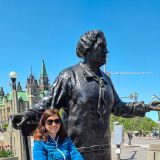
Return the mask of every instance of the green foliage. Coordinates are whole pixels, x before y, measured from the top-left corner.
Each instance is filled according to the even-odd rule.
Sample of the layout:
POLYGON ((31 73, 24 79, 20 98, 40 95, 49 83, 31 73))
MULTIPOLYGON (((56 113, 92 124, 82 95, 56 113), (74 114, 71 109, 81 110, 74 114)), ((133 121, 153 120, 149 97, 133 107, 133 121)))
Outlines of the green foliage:
POLYGON ((123 124, 124 128, 125 131, 129 130, 136 131, 141 131, 139 130, 147 131, 151 131, 153 127, 157 127, 157 123, 151 119, 146 117, 139 117, 129 118, 117 117, 113 115, 111 115, 111 127, 113 130, 113 122, 117 121, 120 123, 118 124, 123 124))
POLYGON ((6 146, 0 146, 0 158, 13 157, 14 157, 14 155, 12 151, 10 146, 8 145, 6 146))
POLYGON ((7 129, 8 125, 9 124, 4 124, 4 129, 7 129))

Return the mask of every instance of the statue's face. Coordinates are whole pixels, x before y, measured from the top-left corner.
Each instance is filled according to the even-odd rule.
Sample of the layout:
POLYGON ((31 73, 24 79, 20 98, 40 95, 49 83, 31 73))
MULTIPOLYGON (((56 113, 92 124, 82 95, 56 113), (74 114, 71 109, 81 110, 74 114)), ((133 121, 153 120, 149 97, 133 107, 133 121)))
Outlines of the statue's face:
POLYGON ((91 52, 87 55, 86 59, 88 57, 90 63, 92 63, 92 65, 96 65, 94 66, 99 67, 105 64, 106 63, 107 53, 108 53, 106 41, 105 42, 104 38, 100 38, 96 41, 98 42, 93 46, 95 47, 88 52, 91 52))

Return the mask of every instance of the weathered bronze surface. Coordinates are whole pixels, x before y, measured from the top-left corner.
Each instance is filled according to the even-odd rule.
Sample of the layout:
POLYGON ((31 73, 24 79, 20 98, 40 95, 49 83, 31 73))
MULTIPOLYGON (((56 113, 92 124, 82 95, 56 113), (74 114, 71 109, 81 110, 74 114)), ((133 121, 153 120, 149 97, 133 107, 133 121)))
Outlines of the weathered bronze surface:
POLYGON ((122 102, 116 92, 112 83, 110 79, 104 72, 100 70, 100 67, 105 64, 108 55, 107 44, 103 32, 99 30, 94 30, 87 32, 81 36, 79 41, 77 45, 77 55, 83 59, 83 61, 76 65, 66 69, 62 71, 56 79, 51 88, 49 96, 44 98, 37 104, 31 109, 23 113, 18 114, 13 116, 12 121, 13 126, 17 129, 23 127, 27 123, 31 124, 36 122, 40 117, 44 110, 51 107, 59 108, 63 107, 68 115, 64 122, 67 122, 66 126, 68 130, 68 134, 72 139, 84 156, 85 160, 111 160, 111 139, 110 128, 109 124, 110 114, 112 113, 117 116, 129 117, 138 116, 144 116, 146 112, 151 110, 150 105, 146 105, 142 102, 136 103, 128 103, 122 102))

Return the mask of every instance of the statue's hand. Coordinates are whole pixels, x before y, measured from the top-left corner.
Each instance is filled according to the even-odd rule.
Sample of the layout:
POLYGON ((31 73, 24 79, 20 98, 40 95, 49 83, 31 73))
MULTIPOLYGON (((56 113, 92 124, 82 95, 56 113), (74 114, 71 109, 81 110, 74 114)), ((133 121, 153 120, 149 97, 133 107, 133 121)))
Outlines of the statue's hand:
POLYGON ((26 123, 29 118, 27 114, 23 113, 19 113, 15 115, 12 115, 11 120, 13 128, 18 129, 19 129, 23 126, 22 125, 26 123))
POLYGON ((133 102, 134 105, 133 110, 133 115, 136 116, 144 116, 146 112, 146 103, 145 105, 144 101, 139 101, 141 102, 133 102))
POLYGON ((159 105, 160 107, 160 101, 152 101, 151 104, 152 106, 156 106, 159 105))
POLYGON ((147 106, 146 109, 148 111, 152 111, 150 110, 156 111, 160 111, 160 101, 153 101, 150 103, 151 104, 147 106))

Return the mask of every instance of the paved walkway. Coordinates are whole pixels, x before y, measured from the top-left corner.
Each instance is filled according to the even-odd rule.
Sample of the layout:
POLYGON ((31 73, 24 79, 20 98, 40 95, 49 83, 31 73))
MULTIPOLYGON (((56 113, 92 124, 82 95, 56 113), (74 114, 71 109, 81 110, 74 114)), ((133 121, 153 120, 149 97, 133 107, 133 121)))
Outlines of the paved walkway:
MULTIPOLYGON (((150 144, 160 144, 160 139, 154 138, 149 139, 148 137, 146 138, 142 137, 144 138, 134 137, 132 140, 132 145, 128 145, 128 138, 126 137, 122 146, 121 147, 121 152, 120 156, 121 160, 133 160, 131 159, 138 160, 147 160, 147 156, 148 150, 150 144)), ((116 160, 117 158, 117 154, 116 156, 115 149, 116 148, 113 144, 112 149, 112 160, 116 160)))

